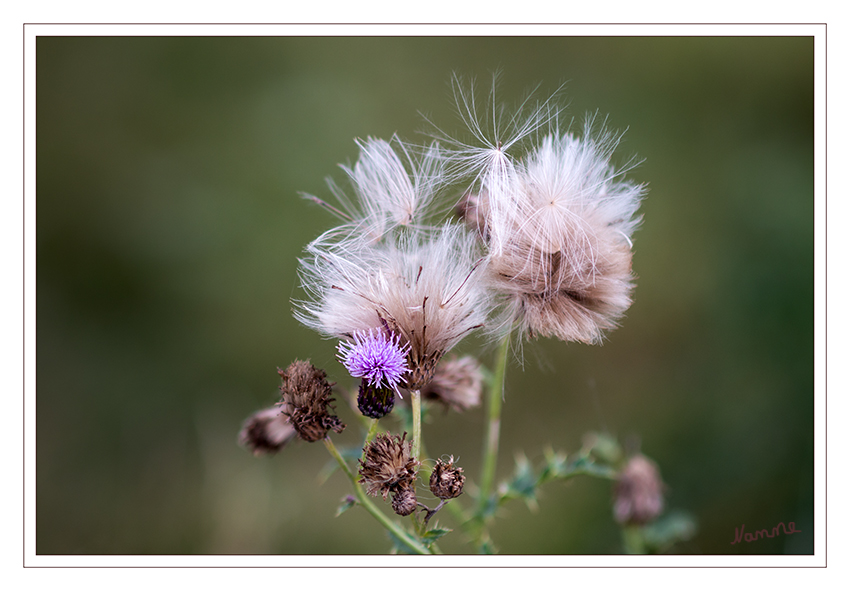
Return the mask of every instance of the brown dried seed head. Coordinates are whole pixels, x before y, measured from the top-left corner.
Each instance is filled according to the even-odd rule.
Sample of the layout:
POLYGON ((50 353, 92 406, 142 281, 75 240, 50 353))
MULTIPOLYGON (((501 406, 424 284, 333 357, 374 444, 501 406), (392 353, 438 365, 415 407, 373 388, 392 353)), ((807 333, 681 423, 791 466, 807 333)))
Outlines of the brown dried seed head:
POLYGON ((389 493, 410 487, 416 477, 419 462, 411 456, 411 442, 405 441, 406 433, 401 436, 385 434, 380 434, 365 449, 364 460, 360 460, 359 482, 365 484, 367 493, 373 496, 380 494, 385 500, 389 493))
POLYGON ((618 326, 618 321, 631 304, 634 278, 631 270, 632 254, 629 245, 613 232, 600 230, 594 237, 592 252, 583 252, 589 247, 579 239, 568 245, 571 250, 560 250, 550 253, 537 247, 518 244, 492 260, 490 267, 492 286, 506 296, 505 300, 514 320, 518 322, 530 338, 553 336, 562 340, 596 344, 600 342, 604 333, 618 326))
POLYGON ((430 482, 430 490, 436 497, 445 500, 454 498, 459 496, 462 492, 465 480, 462 468, 453 466, 454 459, 452 456, 448 462, 441 460, 438 461, 431 475, 430 482))
POLYGON ((326 436, 328 429, 340 433, 346 427, 337 417, 330 414, 328 409, 333 409, 332 385, 327 382, 325 371, 316 368, 307 361, 296 360, 285 370, 277 370, 282 379, 281 392, 281 403, 282 411, 301 438, 310 442, 318 441, 326 436))
POLYGON ((425 400, 433 400, 460 412, 479 405, 481 401, 483 378, 480 365, 474 357, 467 356, 460 358, 445 359, 438 364, 432 381, 420 392, 425 400))
POLYGON ((617 522, 624 524, 644 524, 654 520, 662 512, 664 503, 663 493, 664 487, 657 465, 641 453, 631 458, 623 469, 614 488, 614 516, 617 522))
POLYGON ((395 513, 401 516, 407 516, 414 512, 417 506, 417 500, 414 488, 411 484, 397 489, 394 493, 391 505, 395 513))
POLYGON ((255 413, 246 419, 240 432, 238 438, 240 444, 250 449, 256 456, 276 453, 297 434, 294 428, 288 421, 287 416, 283 415, 279 406, 275 406, 255 413))
POLYGON ((462 219, 465 224, 486 242, 488 238, 488 227, 489 205, 487 199, 478 194, 468 193, 459 201, 456 210, 457 215, 462 219))
POLYGON ((427 386, 431 381, 435 373, 438 362, 443 355, 445 351, 437 350, 428 355, 417 355, 412 352, 408 355, 408 364, 410 369, 406 376, 404 387, 410 390, 420 390, 427 386))

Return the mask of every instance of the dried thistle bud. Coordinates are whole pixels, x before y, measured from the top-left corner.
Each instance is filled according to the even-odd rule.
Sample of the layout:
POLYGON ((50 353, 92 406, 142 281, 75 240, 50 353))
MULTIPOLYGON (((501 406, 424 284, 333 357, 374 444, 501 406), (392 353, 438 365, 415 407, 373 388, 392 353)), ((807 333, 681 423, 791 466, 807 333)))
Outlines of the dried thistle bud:
POLYGON ((411 483, 411 485, 400 487, 393 493, 393 497, 391 505, 394 512, 401 516, 408 516, 416 510, 417 504, 417 500, 414 488, 411 483))
POLYGON ((385 416, 391 412, 395 403, 395 392, 393 389, 376 386, 371 385, 365 378, 361 382, 357 398, 357 404, 358 408, 364 416, 375 419, 379 419, 385 416))
POLYGON ((642 454, 637 454, 630 459, 621 472, 614 489, 614 518, 620 524, 641 525, 652 521, 662 513, 664 502, 663 495, 664 485, 661 479, 659 470, 656 464, 642 454))
POLYGON ((318 441, 326 436, 328 429, 341 434, 345 426, 337 417, 328 413, 333 408, 332 387, 327 381, 325 371, 316 368, 307 361, 296 360, 285 370, 277 370, 282 379, 281 392, 281 401, 282 411, 296 431, 301 439, 310 442, 318 441))
POLYGON ((456 207, 456 213, 466 225, 471 230, 481 237, 486 243, 489 235, 487 227, 489 214, 486 197, 473 193, 466 193, 456 207))
POLYGON ((250 449, 255 456, 277 453, 282 447, 297 435, 294 427, 288 422, 288 418, 283 415, 279 406, 275 406, 260 411, 250 416, 244 423, 238 437, 239 444, 250 449))
POLYGON ((373 496, 381 495, 385 501, 389 493, 395 493, 402 489, 411 488, 417 474, 419 463, 411 454, 411 442, 405 441, 406 433, 401 436, 385 434, 378 435, 365 449, 364 460, 360 460, 359 482, 365 484, 366 492, 373 496))
POLYGON ((474 357, 466 356, 464 357, 444 360, 437 365, 434 376, 431 381, 421 392, 423 399, 436 401, 459 412, 479 405, 481 400, 483 381, 483 376, 479 362, 474 357))
POLYGON ((453 466, 454 458, 452 457, 446 462, 441 459, 437 463, 431 475, 429 486, 431 491, 437 498, 444 500, 458 497, 462 492, 465 480, 462 468, 453 466))

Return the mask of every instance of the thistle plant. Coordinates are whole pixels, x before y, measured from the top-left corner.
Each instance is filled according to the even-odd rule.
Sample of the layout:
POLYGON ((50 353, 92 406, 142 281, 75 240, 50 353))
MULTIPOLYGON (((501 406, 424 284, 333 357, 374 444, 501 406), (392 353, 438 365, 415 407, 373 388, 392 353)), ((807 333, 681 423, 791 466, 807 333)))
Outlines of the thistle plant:
POLYGON ((618 325, 633 299, 632 236, 639 223, 637 211, 646 188, 625 178, 634 163, 617 168, 611 162, 620 137, 588 118, 580 135, 562 129, 558 94, 510 115, 497 105, 494 91, 481 111, 474 95, 456 77, 453 82, 458 110, 472 140, 459 139, 435 126, 433 143, 419 146, 398 139, 358 141, 360 156, 354 167, 344 167, 354 195, 329 182, 335 203, 306 195, 338 218, 338 223, 306 246, 299 267, 304 297, 294 302, 296 319, 335 343, 341 367, 329 370, 352 384, 342 390, 361 420, 360 445, 342 453, 329 436, 347 427, 334 414, 333 383, 307 361, 296 361, 281 371, 281 398, 276 406, 258 412, 246 421, 238 440, 256 454, 275 453, 292 440, 322 441, 354 489, 339 510, 361 505, 389 532, 394 551, 426 554, 440 553, 436 540, 452 531, 435 520, 451 521, 477 553, 497 550, 488 533, 500 505, 517 498, 535 507, 537 490, 547 482, 583 475, 611 481, 613 518, 623 529, 624 548, 630 552, 658 551, 692 534, 694 526, 688 517, 674 516, 671 526, 660 520, 664 488, 657 465, 640 453, 626 454, 616 440, 605 434, 590 434, 579 451, 571 455, 546 450, 542 465, 536 468, 524 457, 518 458, 513 476, 499 485, 495 481, 505 377, 512 345, 520 356, 524 340, 545 337, 596 345, 618 325), (429 459, 422 434, 423 415, 431 407, 462 413, 482 402, 486 404, 482 467, 477 473, 460 466, 454 455, 429 459), (479 332, 497 351, 492 369, 472 356, 446 355, 466 337, 479 332), (427 490, 434 501, 423 502, 417 493, 427 490), (369 497, 379 497, 390 506, 386 509, 369 497))

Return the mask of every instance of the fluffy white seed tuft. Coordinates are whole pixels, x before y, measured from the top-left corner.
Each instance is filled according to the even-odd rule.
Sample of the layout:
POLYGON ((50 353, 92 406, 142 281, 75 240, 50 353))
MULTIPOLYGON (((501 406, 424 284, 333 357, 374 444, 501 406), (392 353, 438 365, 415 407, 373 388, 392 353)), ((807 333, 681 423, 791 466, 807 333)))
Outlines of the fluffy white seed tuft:
POLYGON ((366 242, 375 242, 397 227, 420 227, 425 223, 430 205, 442 180, 442 158, 439 146, 436 142, 414 153, 410 148, 394 136, 392 142, 371 138, 357 143, 361 150, 359 158, 353 167, 341 166, 349 178, 355 194, 353 201, 333 180, 328 180, 329 187, 339 203, 339 209, 312 195, 304 196, 320 204, 343 220, 343 224, 328 231, 317 239, 316 243, 329 243, 341 240, 358 240, 366 242))
MULTIPOLYGON (((610 160, 620 137, 603 130, 595 133, 593 118, 588 119, 582 136, 559 132, 556 117, 545 118, 538 108, 524 123, 516 126, 520 133, 546 125, 548 129, 525 154, 513 155, 503 145, 518 145, 516 137, 496 146, 503 150, 499 158, 493 157, 494 143, 478 147, 478 160, 473 159, 474 148, 460 147, 451 159, 480 167, 471 171, 473 181, 463 208, 470 226, 478 229, 489 249, 489 278, 492 288, 502 296, 503 312, 495 326, 497 332, 517 328, 527 336, 555 336, 566 341, 600 343, 605 330, 612 329, 631 303, 632 279, 631 269, 631 235, 640 220, 635 216, 645 189, 622 178, 631 167, 615 168, 610 160)), ((474 136, 481 137, 481 124, 467 122, 474 136)))
POLYGON ((355 333, 372 330, 383 330, 400 336, 402 343, 410 347, 408 362, 409 370, 407 388, 419 389, 429 381, 440 358, 470 332, 483 325, 492 309, 491 296, 483 282, 485 266, 475 236, 459 225, 447 224, 432 232, 407 231, 388 236, 381 243, 342 242, 332 245, 309 245, 307 257, 301 260, 301 284, 311 298, 298 304, 297 318, 306 325, 330 337, 353 340, 355 333))

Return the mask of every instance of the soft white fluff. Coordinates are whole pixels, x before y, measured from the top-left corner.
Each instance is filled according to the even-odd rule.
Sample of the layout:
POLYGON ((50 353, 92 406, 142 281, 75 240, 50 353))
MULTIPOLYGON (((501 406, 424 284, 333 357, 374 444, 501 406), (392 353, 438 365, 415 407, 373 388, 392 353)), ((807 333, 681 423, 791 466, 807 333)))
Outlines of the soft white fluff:
MULTIPOLYGON (((491 204, 502 203, 503 218, 492 220, 491 232, 499 244, 526 244, 539 255, 559 252, 568 259, 562 269, 596 268, 600 258, 606 254, 599 248, 603 235, 620 240, 631 247, 631 236, 639 221, 636 213, 644 193, 643 187, 622 179, 623 171, 612 167, 610 160, 618 140, 613 134, 604 131, 594 136, 590 120, 581 139, 568 133, 546 135, 518 166, 518 170, 512 185, 485 189, 491 204)), ((566 278, 564 272, 549 278, 557 283, 549 288, 556 289, 566 278)), ((528 260, 528 265, 535 265, 535 260, 528 260)))
POLYGON ((356 142, 361 150, 358 161, 353 167, 340 165, 349 178, 355 194, 353 201, 333 180, 328 180, 329 187, 339 202, 339 209, 312 195, 306 197, 324 206, 343 220, 343 224, 330 230, 317 239, 316 243, 322 243, 354 239, 370 242, 378 241, 387 233, 400 226, 421 226, 425 223, 429 206, 441 181, 441 153, 437 143, 430 144, 415 155, 397 137, 393 137, 391 142, 373 138, 356 142))
POLYGON ((542 335, 590 343, 600 342, 604 331, 613 327, 631 303, 631 235, 640 220, 635 216, 645 188, 622 178, 631 165, 615 169, 610 160, 620 137, 606 131, 594 131, 593 118, 588 119, 581 137, 559 131, 555 109, 548 100, 522 120, 516 116, 510 119, 515 135, 504 140, 485 136, 469 98, 460 97, 459 105, 469 129, 481 144, 476 147, 456 142, 448 156, 473 178, 467 203, 470 225, 480 228, 489 250, 489 275, 492 288, 503 297, 502 329, 518 328, 528 336, 542 335))
POLYGON ((383 241, 370 244, 354 241, 344 241, 333 244, 311 244, 307 250, 309 256, 301 260, 301 284, 311 298, 298 304, 297 318, 306 325, 330 337, 352 339, 354 333, 376 329, 398 334, 410 348, 411 381, 414 386, 422 379, 428 380, 437 360, 471 331, 483 325, 492 308, 490 294, 483 282, 483 263, 475 237, 463 227, 456 224, 447 224, 431 232, 423 232, 413 229, 386 236, 383 241))
POLYGON ((487 321, 496 300, 501 304, 496 319, 488 323, 498 331, 515 329, 524 336, 555 336, 563 340, 597 343, 632 304, 631 236, 639 221, 636 213, 645 188, 623 179, 632 163, 618 169, 610 162, 620 137, 604 130, 596 131, 591 117, 580 136, 559 129, 556 95, 536 104, 529 98, 512 114, 497 106, 494 89, 482 109, 457 77, 453 81, 458 110, 474 139, 467 143, 438 130, 435 134, 447 148, 434 143, 417 149, 393 138, 391 142, 375 139, 358 142, 362 153, 353 168, 344 167, 354 189, 353 199, 332 183, 340 209, 317 200, 344 220, 341 225, 324 233, 306 248, 307 256, 301 260, 301 279, 308 298, 298 304, 297 319, 326 336, 348 339, 360 331, 381 330, 397 335, 410 347, 408 388, 421 388, 432 376, 436 362, 464 336, 487 321), (465 216, 483 240, 477 243, 475 234, 456 224, 432 225, 437 194, 454 182, 466 182, 465 216))

